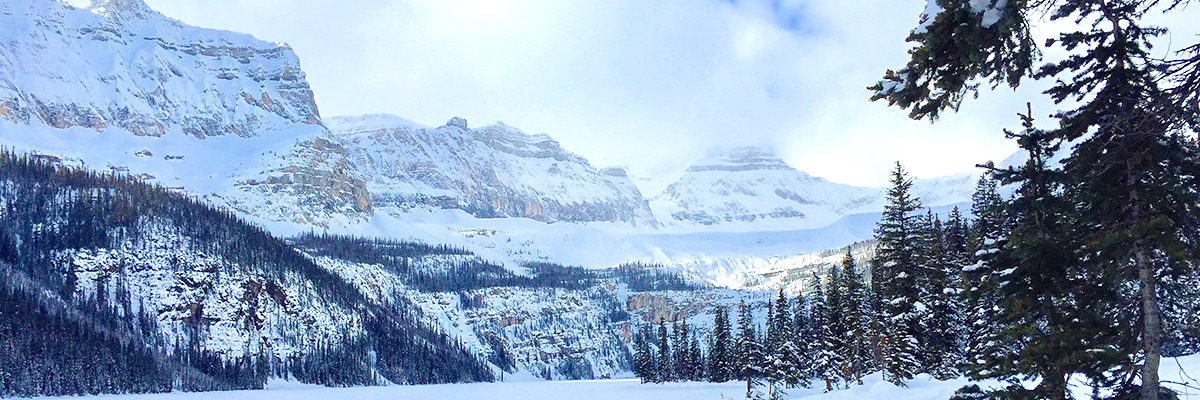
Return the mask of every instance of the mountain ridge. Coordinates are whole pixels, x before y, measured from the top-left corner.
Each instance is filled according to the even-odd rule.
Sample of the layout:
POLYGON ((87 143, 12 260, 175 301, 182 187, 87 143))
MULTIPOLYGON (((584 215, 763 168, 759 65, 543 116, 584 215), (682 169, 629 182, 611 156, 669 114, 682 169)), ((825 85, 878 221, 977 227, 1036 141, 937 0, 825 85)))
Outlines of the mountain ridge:
MULTIPOLYGON (((598 168, 545 134, 529 134, 501 122, 474 128, 460 117, 434 128, 391 115, 321 118, 296 55, 285 45, 259 41, 250 35, 191 27, 152 11, 139 0, 98 1, 89 9, 75 9, 51 0, 21 0, 3 5, 1 36, 28 44, 0 51, 0 63, 30 65, 49 60, 65 61, 48 72, 14 71, 0 85, 0 105, 4 104, 4 84, 25 98, 58 98, 57 107, 7 109, 0 119, 0 139, 17 150, 38 152, 70 165, 107 169, 179 190, 229 209, 284 236, 315 229, 345 234, 417 239, 467 246, 509 264, 551 260, 598 266, 633 260, 670 262, 679 256, 698 257, 708 253, 703 242, 644 242, 646 236, 696 237, 691 233, 760 233, 784 237, 799 231, 816 232, 850 216, 879 211, 882 189, 841 185, 797 170, 767 150, 745 147, 691 166, 660 193, 642 192, 639 178, 618 167, 598 168), (224 123, 194 124, 208 117, 204 107, 178 108, 189 103, 220 105, 224 123), (68 68, 78 69, 82 78, 55 85, 40 85, 41 80, 60 81, 68 68), (561 249, 565 243, 589 243, 602 250, 561 249), (103 65, 88 61, 98 54, 113 61, 103 65)), ((915 189, 932 206, 962 203, 973 188, 973 178, 966 176, 918 182, 915 189)), ((856 233, 837 236, 852 241, 865 239, 856 233)), ((751 245, 745 254, 761 255, 751 245)))

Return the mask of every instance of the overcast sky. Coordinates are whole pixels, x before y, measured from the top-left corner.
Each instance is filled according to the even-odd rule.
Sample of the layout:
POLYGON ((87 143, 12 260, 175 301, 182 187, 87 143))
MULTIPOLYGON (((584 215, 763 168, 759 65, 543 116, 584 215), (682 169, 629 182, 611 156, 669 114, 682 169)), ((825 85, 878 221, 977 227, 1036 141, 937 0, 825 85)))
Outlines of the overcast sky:
MULTIPOLYGON (((1024 101, 1040 98, 1034 90, 985 92, 936 124, 906 119, 906 111, 870 101, 867 89, 889 68, 902 67, 909 47, 903 40, 924 8, 925 0, 689 0, 521 1, 447 0, 414 2, 383 0, 146 0, 151 7, 191 25, 245 32, 267 41, 287 42, 299 56, 323 116, 389 113, 435 127, 458 115, 475 127, 500 121, 531 134, 547 133, 597 166, 626 166, 634 176, 652 176, 680 169, 730 147, 752 145, 770 147, 797 169, 838 182, 883 187, 891 164, 899 160, 918 178, 973 171, 975 163, 1003 159, 1017 149, 1000 130, 1019 127, 1015 112, 1024 111, 1024 101)), ((1035 115, 1049 115, 1052 106, 1035 101, 1035 115)))

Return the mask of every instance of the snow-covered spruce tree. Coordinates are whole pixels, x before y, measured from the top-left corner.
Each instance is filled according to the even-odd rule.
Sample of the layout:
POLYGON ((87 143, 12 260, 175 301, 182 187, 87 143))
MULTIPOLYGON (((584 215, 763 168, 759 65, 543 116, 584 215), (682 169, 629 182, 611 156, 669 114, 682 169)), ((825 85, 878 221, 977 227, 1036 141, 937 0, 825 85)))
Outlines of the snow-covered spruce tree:
POLYGON ((707 379, 711 382, 725 382, 733 379, 733 358, 736 350, 733 344, 728 308, 719 306, 714 316, 714 327, 710 337, 710 341, 708 349, 707 370, 707 379))
POLYGON ((647 337, 649 334, 648 330, 643 330, 635 333, 634 338, 633 371, 642 383, 652 382, 656 380, 657 372, 657 368, 654 361, 654 354, 650 347, 647 337))
MULTIPOLYGON (((800 350, 797 344, 797 336, 792 325, 792 308, 788 299, 780 288, 769 315, 765 350, 768 356, 767 367, 767 374, 770 385, 775 386, 793 387, 799 383, 802 378, 801 364, 799 355, 800 350)), ((773 389, 771 393, 777 393, 773 389)))
POLYGON ((799 295, 793 305, 791 325, 796 349, 795 385, 806 388, 810 387, 812 376, 812 345, 814 341, 815 334, 812 328, 808 304, 808 295, 799 295))
POLYGON ((963 316, 965 335, 964 346, 965 370, 971 374, 989 369, 988 359, 999 353, 1006 352, 1009 344, 996 340, 997 325, 992 322, 996 319, 998 288, 996 270, 992 264, 996 255, 1007 240, 1007 218, 1004 211, 1004 203, 998 192, 998 182, 990 170, 981 176, 972 195, 972 213, 975 217, 968 229, 967 245, 968 261, 962 264, 960 301, 966 311, 963 316))
POLYGON ((655 382, 661 383, 673 380, 674 373, 673 368, 674 364, 671 355, 670 340, 664 319, 660 319, 658 326, 656 343, 658 352, 655 363, 657 368, 655 382))
POLYGON ((738 334, 735 344, 735 350, 734 364, 738 378, 747 382, 747 398, 751 398, 755 391, 756 380, 760 379, 763 375, 763 362, 765 358, 761 343, 757 337, 752 314, 748 305, 742 299, 738 306, 738 334))
POLYGON ((688 357, 691 368, 691 374, 687 379, 694 381, 704 381, 706 378, 706 364, 701 349, 699 338, 695 330, 692 330, 688 351, 688 357))
POLYGON ((953 369, 956 376, 961 376, 964 372, 964 366, 966 362, 966 354, 965 347, 967 331, 966 315, 968 311, 963 301, 962 291, 963 285, 962 267, 969 264, 972 258, 971 253, 967 248, 967 233, 969 227, 959 211, 958 207, 954 207, 944 226, 943 237, 946 253, 946 259, 942 267, 946 285, 943 289, 947 324, 947 334, 953 344, 953 360, 943 363, 944 367, 953 369))
POLYGON ((1093 379, 1103 379, 1115 361, 1122 359, 1120 349, 1134 346, 1132 339, 1113 347, 1114 340, 1119 340, 1119 326, 1132 318, 1123 318, 1118 292, 1103 289, 1121 284, 1120 275, 1086 267, 1081 257, 1076 209, 1062 189, 1063 173, 1048 165, 1060 141, 1051 138, 1047 131, 1035 129, 1031 114, 1021 115, 1024 129, 1021 133, 1005 132, 1016 139, 1030 157, 1023 166, 996 171, 1002 183, 1019 185, 1017 196, 1005 206, 1012 219, 1009 230, 1009 238, 991 262, 996 271, 999 311, 992 322, 998 329, 991 339, 1011 346, 1013 350, 993 353, 986 369, 981 369, 976 377, 1006 380, 1014 384, 1002 390, 1010 396, 1055 399, 1068 399, 1068 377, 1077 373, 1093 379), (1040 378, 1038 385, 1031 391, 1016 383, 1032 378, 1040 378))
POLYGON ((840 280, 837 284, 844 295, 840 313, 844 321, 843 346, 839 355, 843 362, 841 379, 848 385, 852 382, 862 384, 861 377, 870 372, 870 352, 868 326, 869 318, 866 312, 867 294, 868 289, 863 278, 858 272, 850 247, 847 247, 846 254, 839 266, 840 270, 838 275, 840 280))
POLYGON ((833 266, 829 271, 822 285, 825 296, 824 309, 823 350, 832 353, 834 362, 832 369, 836 376, 834 387, 838 387, 846 374, 844 353, 846 353, 849 327, 842 313, 845 306, 845 297, 840 268, 833 266))
POLYGON ((942 380, 951 379, 960 375, 959 370, 963 359, 959 339, 959 333, 962 323, 959 314, 960 307, 957 299, 958 271, 959 267, 951 263, 951 255, 947 243, 947 232, 940 219, 929 210, 926 215, 922 224, 924 228, 921 260, 924 280, 919 284, 923 289, 923 303, 927 305, 928 311, 922 321, 923 329, 925 335, 924 370, 936 378, 942 380))
POLYGON ((761 365, 762 369, 762 373, 769 398, 773 398, 774 392, 778 383, 782 381, 781 374, 782 364, 775 347, 777 343, 780 332, 774 329, 772 322, 776 319, 776 308, 773 303, 768 303, 766 320, 765 333, 762 337, 763 359, 761 365))
POLYGON ((951 267, 947 272, 950 282, 961 282, 961 267, 972 263, 972 253, 968 248, 968 237, 969 227, 959 208, 955 206, 948 215, 944 228, 944 241, 947 254, 947 263, 951 267))
POLYGON ((954 108, 984 80, 1016 87, 1025 76, 1054 79, 1054 85, 1046 92, 1057 104, 1069 100, 1074 108, 1058 114, 1059 128, 1046 132, 1050 138, 1076 142, 1064 164, 1064 183, 1073 204, 1080 209, 1080 225, 1089 228, 1080 245, 1086 246, 1089 269, 1108 269, 1123 272, 1126 282, 1138 288, 1130 304, 1137 305, 1137 322, 1116 341, 1134 337, 1138 344, 1112 372, 1130 379, 1118 379, 1125 393, 1136 389, 1143 400, 1157 399, 1159 392, 1158 368, 1163 332, 1162 313, 1157 285, 1162 275, 1192 275, 1200 250, 1196 217, 1199 213, 1196 144, 1187 133, 1200 131, 1200 45, 1192 45, 1162 58, 1150 54, 1151 41, 1168 33, 1166 28, 1145 25, 1146 14, 1183 11, 1188 0, 1076 0, 1006 1, 938 0, 908 39, 916 44, 909 65, 897 72, 888 71, 882 81, 872 87, 873 97, 910 110, 910 117, 935 119, 944 108, 954 108), (1029 20, 1045 15, 1052 20, 1068 18, 1076 22, 1045 42, 1045 46, 1062 46, 1063 56, 1034 71, 1040 50, 1031 34, 1029 20), (1158 254, 1175 261, 1155 268, 1158 254))
POLYGON ((830 322, 830 309, 827 304, 829 298, 828 293, 824 290, 825 286, 814 272, 813 277, 813 291, 810 304, 810 318, 813 329, 816 334, 814 338, 813 361, 813 378, 823 381, 827 392, 838 386, 840 382, 842 360, 838 351, 841 347, 841 333, 833 331, 834 327, 830 322))
POLYGON ((691 367, 689 363, 688 342, 688 329, 686 321, 675 321, 672 325, 672 347, 674 350, 672 353, 672 359, 674 375, 672 380, 689 380, 691 375, 691 367))
MULTIPOLYGON (((882 300, 879 292, 875 290, 873 283, 875 279, 873 271, 871 277, 866 280, 865 290, 866 294, 864 304, 865 336, 867 348, 865 357, 870 365, 868 372, 885 371, 885 357, 887 345, 882 300)), ((874 257, 869 262, 872 270, 877 269, 874 257)))
POLYGON ((872 283, 881 300, 880 314, 885 344, 883 366, 888 380, 899 386, 905 386, 907 381, 921 370, 920 356, 922 349, 919 339, 921 335, 921 320, 926 307, 921 303, 921 290, 918 286, 920 272, 918 262, 919 229, 918 218, 913 213, 921 208, 919 200, 910 193, 912 182, 898 161, 891 177, 892 186, 887 193, 887 204, 875 231, 878 246, 873 260, 872 283))
POLYGON ((947 286, 944 290, 946 294, 945 300, 951 312, 949 319, 953 322, 947 328, 954 339, 956 352, 955 359, 950 362, 943 362, 943 365, 955 369, 959 375, 965 371, 968 315, 970 311, 965 305, 962 292, 964 285, 962 268, 973 263, 973 252, 968 249, 968 236, 969 226, 956 205, 948 215, 943 234, 946 253, 946 261, 943 267, 947 286))

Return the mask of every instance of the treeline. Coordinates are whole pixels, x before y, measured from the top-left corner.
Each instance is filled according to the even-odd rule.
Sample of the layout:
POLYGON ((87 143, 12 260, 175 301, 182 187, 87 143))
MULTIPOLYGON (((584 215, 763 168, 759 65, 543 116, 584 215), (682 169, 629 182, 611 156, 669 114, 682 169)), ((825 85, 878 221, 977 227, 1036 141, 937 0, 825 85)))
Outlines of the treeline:
POLYGON ((616 267, 604 270, 603 274, 620 282, 626 283, 631 291, 639 292, 677 290, 682 291, 704 290, 712 287, 709 283, 688 277, 681 272, 669 270, 661 265, 637 262, 622 264, 616 267))
POLYGON ((418 261, 424 257, 444 255, 473 256, 471 252, 460 248, 444 245, 433 246, 421 243, 398 241, 387 239, 361 238, 324 234, 305 233, 289 240, 297 247, 316 256, 325 256, 358 263, 382 265, 401 278, 404 283, 424 292, 460 292, 493 287, 550 287, 572 289, 584 289, 594 285, 597 277, 595 273, 582 267, 565 266, 544 262, 528 262, 521 266, 529 271, 529 275, 519 275, 502 266, 485 261, 476 257, 465 257, 451 261, 441 261, 434 269, 418 261))
MULTIPOLYGON (((0 375, 9 386, 0 387, 0 396, 146 392, 263 387, 269 376, 294 376, 306 382, 336 385, 380 383, 379 376, 396 383, 433 383, 492 380, 491 372, 484 362, 447 334, 422 322, 410 304, 373 305, 349 282, 310 261, 287 243, 225 211, 216 210, 180 194, 126 177, 58 166, 9 151, 0 151, 0 262, 8 273, 0 288, 13 302, 6 301, 0 329, 10 334, 0 342, 4 356, 19 362, 0 362, 0 375), (201 306, 185 321, 189 339, 181 343, 164 343, 152 316, 127 293, 124 271, 113 271, 111 280, 99 283, 89 298, 76 298, 74 263, 62 256, 77 250, 115 248, 121 243, 143 243, 158 233, 161 226, 188 238, 193 249, 225 260, 221 268, 238 268, 266 278, 270 286, 289 281, 307 281, 326 300, 359 314, 366 327, 364 343, 297 344, 304 352, 293 360, 281 360, 260 351, 238 360, 204 350, 201 338, 207 328, 201 306), (96 374, 74 372, 82 365, 91 365, 96 374), (78 349, 73 354, 60 349, 78 349), (38 366, 35 375, 28 366, 38 366)), ((188 264, 179 262, 167 266, 182 272, 188 264)), ((449 249, 415 247, 417 251, 454 251, 449 249)))
POLYGON ((319 234, 312 232, 307 232, 287 240, 293 245, 321 255, 360 263, 379 264, 389 264, 398 263, 402 260, 434 255, 460 255, 469 256, 474 254, 465 249, 448 245, 429 245, 424 243, 380 238, 371 238, 330 235, 326 233, 319 234))
MULTIPOLYGON (((1059 241, 1071 236, 1066 230, 1042 232, 1054 235, 1027 237, 1021 226, 1034 221, 1021 216, 1022 203, 1034 195, 1043 201, 1050 193, 1021 192, 1012 200, 1004 200, 998 191, 1001 182, 987 174, 979 180, 972 204, 973 220, 966 220, 956 207, 944 219, 928 211, 921 213, 919 200, 909 194, 911 181, 899 166, 893 173, 887 206, 876 231, 878 246, 870 265, 872 276, 869 281, 847 247, 842 263, 823 277, 813 276, 812 290, 791 300, 781 292, 768 309, 765 328, 758 327, 745 303, 739 305, 736 336, 731 329, 727 309, 716 312, 713 330, 703 342, 672 340, 690 329, 677 322, 671 330, 660 321, 657 336, 643 329, 634 340, 635 373, 646 382, 681 380, 747 380, 747 397, 776 397, 786 388, 818 384, 828 391, 862 383, 862 376, 880 371, 886 380, 902 387, 918 373, 944 380, 964 376, 976 379, 1003 377, 1029 367, 1066 380, 1069 371, 1089 370, 1084 376, 1098 387, 1116 388, 1117 393, 1131 393, 1131 381, 1115 381, 1110 369, 1136 362, 1136 291, 1111 291, 1123 286, 1112 276, 1070 267, 1085 260, 1052 252, 1064 248, 1037 244, 1033 239, 1059 241), (690 342, 706 344, 699 356, 691 356, 690 342), (686 356, 677 353, 687 343, 686 356)), ((1171 261, 1164 255, 1156 263, 1164 268, 1158 291, 1164 310, 1162 350, 1171 357, 1200 352, 1200 281, 1195 274, 1166 274, 1171 261)), ((1013 385, 994 391, 994 395, 1053 397, 1062 382, 1045 382, 1031 390, 1014 381, 1013 385)), ((964 394, 984 395, 977 387, 964 389, 964 394)))
POLYGON ((813 292, 791 299, 780 290, 774 302, 768 305, 765 328, 757 323, 749 306, 743 302, 738 304, 736 327, 731 326, 729 308, 719 308, 714 316, 713 329, 703 342, 694 337, 686 341, 690 329, 686 322, 675 322, 669 334, 666 324, 660 321, 657 337, 645 329, 634 338, 635 374, 645 382, 659 382, 683 380, 701 380, 715 382, 742 380, 747 381, 747 396, 753 398, 765 396, 776 398, 788 387, 809 387, 816 381, 828 391, 860 382, 863 376, 878 370, 882 356, 879 350, 879 322, 872 310, 871 291, 848 250, 840 266, 831 270, 824 282, 813 274, 813 292))

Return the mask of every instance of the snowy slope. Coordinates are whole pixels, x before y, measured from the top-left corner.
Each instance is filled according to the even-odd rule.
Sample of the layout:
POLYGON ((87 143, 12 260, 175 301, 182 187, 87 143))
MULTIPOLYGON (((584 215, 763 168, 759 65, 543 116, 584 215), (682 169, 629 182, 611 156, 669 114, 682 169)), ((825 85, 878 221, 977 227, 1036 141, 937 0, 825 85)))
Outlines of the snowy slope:
POLYGON ((562 149, 558 143, 545 134, 529 135, 501 123, 471 130, 464 119, 456 118, 438 128, 425 127, 390 115, 369 115, 360 117, 332 118, 329 123, 339 142, 346 149, 353 164, 368 181, 373 201, 378 208, 392 206, 403 210, 420 207, 462 209, 479 218, 512 217, 529 218, 544 222, 579 222, 602 221, 622 222, 637 226, 653 226, 657 225, 640 193, 620 169, 597 170, 581 157, 562 149))

